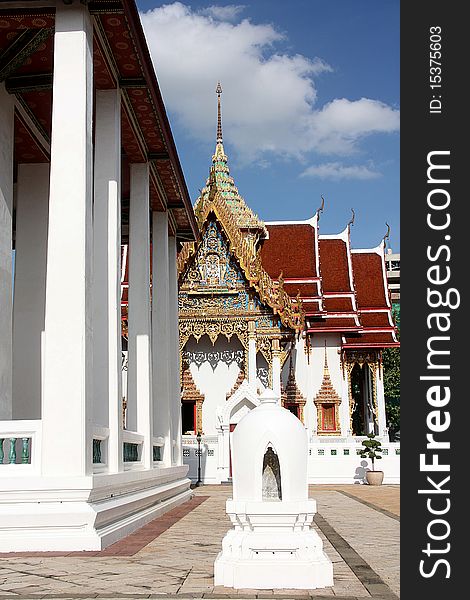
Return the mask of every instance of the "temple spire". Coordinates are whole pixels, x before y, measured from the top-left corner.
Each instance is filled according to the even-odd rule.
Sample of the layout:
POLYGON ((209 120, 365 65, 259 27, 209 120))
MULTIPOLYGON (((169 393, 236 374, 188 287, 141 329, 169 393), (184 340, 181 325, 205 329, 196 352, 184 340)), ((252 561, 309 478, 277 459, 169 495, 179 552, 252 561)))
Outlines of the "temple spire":
POLYGON ((217 133, 217 144, 222 143, 223 143, 222 131, 221 110, 221 100, 222 88, 220 83, 219 81, 216 88, 216 92, 218 97, 218 110, 217 133))
POLYGON ((222 129, 221 102, 222 87, 219 81, 216 87, 218 109, 217 120, 217 137, 215 151, 212 157, 212 165, 210 171, 209 177, 196 202, 194 208, 197 218, 203 213, 204 207, 207 203, 212 201, 217 192, 225 203, 227 207, 232 213, 238 227, 248 230, 258 230, 264 239, 268 234, 263 222, 251 210, 240 195, 233 179, 230 175, 228 163, 228 158, 225 153, 223 143, 222 129))

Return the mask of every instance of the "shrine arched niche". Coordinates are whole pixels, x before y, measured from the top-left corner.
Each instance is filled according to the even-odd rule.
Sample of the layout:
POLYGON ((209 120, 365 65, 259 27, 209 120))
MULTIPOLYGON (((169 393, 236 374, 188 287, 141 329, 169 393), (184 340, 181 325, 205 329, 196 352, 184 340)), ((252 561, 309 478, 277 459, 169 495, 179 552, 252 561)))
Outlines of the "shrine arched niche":
POLYGON ((282 489, 281 472, 278 454, 271 442, 267 446, 263 457, 262 476, 262 501, 282 501, 282 489))

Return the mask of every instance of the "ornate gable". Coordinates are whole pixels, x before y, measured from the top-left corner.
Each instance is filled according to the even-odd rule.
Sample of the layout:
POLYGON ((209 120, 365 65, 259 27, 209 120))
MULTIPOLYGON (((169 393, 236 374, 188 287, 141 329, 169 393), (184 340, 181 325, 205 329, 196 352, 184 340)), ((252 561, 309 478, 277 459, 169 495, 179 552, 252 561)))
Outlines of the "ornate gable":
POLYGON ((271 337, 280 339, 292 336, 293 332, 299 333, 304 324, 301 300, 291 298, 284 289, 282 277, 272 279, 262 266, 259 248, 260 241, 267 233, 265 226, 245 204, 228 173, 227 158, 223 150, 220 111, 220 88, 218 88, 218 122, 216 151, 213 158, 208 181, 195 206, 201 237, 198 243, 185 243, 178 256, 180 345, 182 350, 191 336, 198 340, 206 333, 214 345, 219 335, 224 335, 229 341, 234 334, 238 337, 247 352, 250 332, 248 324, 256 329, 257 346, 269 345, 268 357, 271 356, 271 337))
POLYGON ((208 222, 193 261, 187 271, 183 288, 193 290, 219 292, 232 291, 238 288, 245 288, 246 280, 234 257, 230 252, 228 243, 217 220, 208 222))

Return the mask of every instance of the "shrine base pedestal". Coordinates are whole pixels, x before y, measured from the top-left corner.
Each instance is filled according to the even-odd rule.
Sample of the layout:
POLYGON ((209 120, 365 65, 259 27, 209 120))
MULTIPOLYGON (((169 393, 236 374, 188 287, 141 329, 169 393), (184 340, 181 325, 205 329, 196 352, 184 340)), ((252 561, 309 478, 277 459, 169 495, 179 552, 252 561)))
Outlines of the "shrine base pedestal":
POLYGON ((222 548, 214 564, 214 584, 234 588, 271 589, 287 588, 294 589, 313 589, 333 586, 333 568, 330 560, 323 551, 323 543, 316 531, 310 528, 316 509, 316 501, 284 502, 277 501, 249 502, 227 500, 227 511, 235 528, 229 531, 223 539, 222 548))

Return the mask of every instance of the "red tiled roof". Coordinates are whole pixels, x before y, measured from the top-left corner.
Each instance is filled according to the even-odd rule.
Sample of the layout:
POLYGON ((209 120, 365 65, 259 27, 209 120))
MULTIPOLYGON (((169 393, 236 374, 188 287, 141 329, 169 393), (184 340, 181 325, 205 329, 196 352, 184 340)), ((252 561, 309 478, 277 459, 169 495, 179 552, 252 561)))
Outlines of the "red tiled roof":
POLYGON ((347 247, 345 241, 339 238, 333 239, 319 239, 320 268, 322 279, 322 284, 324 291, 337 292, 352 292, 349 277, 349 270, 347 252, 347 247))
POLYGON ((356 291, 359 308, 369 307, 378 308, 383 308, 388 307, 386 295, 389 291, 384 289, 383 266, 383 258, 375 252, 368 252, 352 253, 352 261, 356 291))
POLYGON ((296 296, 300 292, 301 297, 314 297, 318 295, 318 287, 316 283, 296 283, 284 282, 284 288, 287 293, 292 296, 296 296))
POLYGON ((332 328, 338 329, 349 330, 352 328, 355 329, 359 329, 355 319, 351 316, 336 316, 332 317, 328 317, 321 321, 313 321, 308 329, 312 331, 319 329, 332 328))
POLYGON ((352 298, 343 296, 344 297, 324 297, 324 305, 326 310, 330 312, 354 312, 352 298))
POLYGON ((371 333, 366 331, 359 336, 346 336, 345 339, 344 347, 388 347, 399 346, 400 344, 395 340, 392 332, 371 333))
POLYGON ((361 322, 364 327, 391 327, 390 322, 388 317, 388 313, 384 312, 361 312, 360 315, 361 322))
POLYGON ((266 225, 269 233, 269 239, 264 240, 261 250, 261 259, 264 268, 272 278, 278 278, 281 271, 284 278, 309 278, 318 276, 316 269, 315 242, 316 230, 311 224, 266 225))

